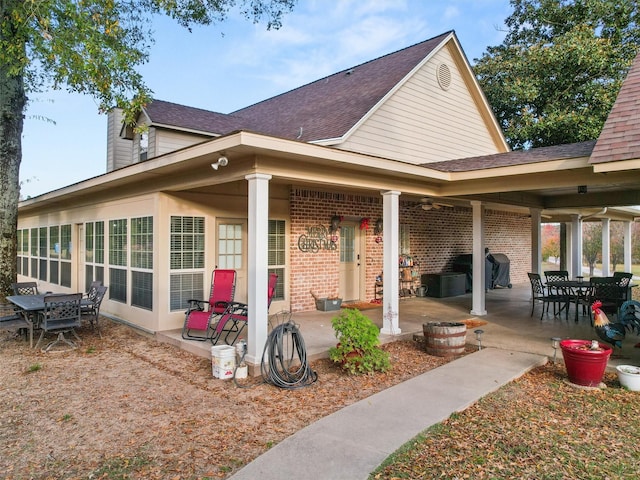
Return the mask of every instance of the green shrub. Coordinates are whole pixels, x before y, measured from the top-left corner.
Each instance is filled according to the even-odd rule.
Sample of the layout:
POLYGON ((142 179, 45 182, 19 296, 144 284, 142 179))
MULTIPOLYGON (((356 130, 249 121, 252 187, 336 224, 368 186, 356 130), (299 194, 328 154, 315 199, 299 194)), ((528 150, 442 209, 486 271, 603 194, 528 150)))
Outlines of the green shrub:
POLYGON ((389 354, 379 348, 379 331, 377 326, 366 316, 356 309, 343 309, 340 314, 332 319, 332 323, 338 343, 335 347, 329 349, 329 358, 336 363, 340 364, 342 368, 353 374, 368 373, 375 371, 387 371, 390 367, 389 354))

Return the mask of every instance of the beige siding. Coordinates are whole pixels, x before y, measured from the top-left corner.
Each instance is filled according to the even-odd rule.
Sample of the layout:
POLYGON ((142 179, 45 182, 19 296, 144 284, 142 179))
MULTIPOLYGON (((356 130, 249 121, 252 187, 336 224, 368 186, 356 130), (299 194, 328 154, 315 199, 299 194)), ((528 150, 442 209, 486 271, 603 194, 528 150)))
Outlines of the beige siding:
MULTIPOLYGON (((154 156, 162 155, 179 149, 199 143, 207 139, 207 137, 187 133, 172 131, 161 129, 153 129, 155 132, 155 136, 153 140, 154 156)), ((150 134, 149 145, 150 154, 151 152, 152 139, 150 134)))
POLYGON ((131 163, 132 155, 132 141, 127 139, 121 138, 119 134, 122 127, 123 116, 121 109, 113 109, 108 113, 107 126, 107 152, 106 171, 109 172, 128 165, 131 163))
POLYGON ((376 111, 338 148, 401 160, 409 163, 416 164, 489 154, 499 152, 490 131, 480 114, 478 105, 468 90, 461 74, 448 48, 443 48, 417 72, 376 111), (436 68, 444 62, 451 70, 451 84, 449 90, 443 90, 437 82, 436 68))

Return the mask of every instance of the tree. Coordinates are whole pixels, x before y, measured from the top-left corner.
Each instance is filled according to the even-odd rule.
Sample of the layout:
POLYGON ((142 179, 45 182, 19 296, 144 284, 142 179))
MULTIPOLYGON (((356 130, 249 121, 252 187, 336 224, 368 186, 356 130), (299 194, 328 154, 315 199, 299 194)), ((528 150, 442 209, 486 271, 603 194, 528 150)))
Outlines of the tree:
POLYGON ((563 144, 597 139, 640 44, 640 7, 635 0, 510 0, 514 11, 505 21, 508 32, 502 44, 488 49, 476 63, 474 70, 511 147, 517 149, 563 144))
POLYGON ((598 221, 599 222, 584 223, 582 232, 583 238, 583 256, 589 268, 589 277, 594 276, 595 265, 600 258, 602 250, 602 223, 598 221))
POLYGON ((544 224, 542 227, 542 258, 549 260, 552 256, 554 259, 554 263, 558 263, 560 255, 560 229, 559 224, 544 224))
POLYGON ((616 271, 617 266, 624 263, 624 243, 623 226, 622 222, 614 221, 610 223, 610 251, 611 271, 616 271))
POLYGON ((92 95, 98 100, 102 111, 116 107, 123 108, 126 122, 133 124, 136 112, 152 97, 137 68, 147 61, 149 48, 153 40, 151 25, 154 16, 167 15, 185 27, 216 24, 224 21, 232 8, 238 6, 244 15, 255 22, 266 21, 267 29, 280 28, 282 16, 293 8, 297 0, 0 0, 0 175, 3 185, 0 195, 0 300, 6 295, 16 278, 16 238, 23 117, 29 94, 51 88, 92 95))

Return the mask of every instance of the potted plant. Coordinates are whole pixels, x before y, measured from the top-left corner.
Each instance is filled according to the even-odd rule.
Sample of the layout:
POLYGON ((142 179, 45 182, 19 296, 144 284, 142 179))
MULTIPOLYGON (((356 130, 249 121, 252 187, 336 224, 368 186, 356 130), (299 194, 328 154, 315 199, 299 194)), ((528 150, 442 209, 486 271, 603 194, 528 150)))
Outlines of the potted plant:
POLYGON ((383 350, 379 348, 379 331, 377 326, 365 315, 357 309, 343 309, 340 314, 332 319, 332 323, 338 343, 335 347, 329 349, 329 358, 336 363, 340 364, 342 368, 352 374, 369 373, 376 371, 384 372, 390 368, 389 354, 383 350))
POLYGON ((560 342, 560 346, 570 382, 581 386, 598 387, 602 381, 608 360, 612 352, 612 348, 606 345, 600 343, 595 340, 583 340, 565 339, 560 342))

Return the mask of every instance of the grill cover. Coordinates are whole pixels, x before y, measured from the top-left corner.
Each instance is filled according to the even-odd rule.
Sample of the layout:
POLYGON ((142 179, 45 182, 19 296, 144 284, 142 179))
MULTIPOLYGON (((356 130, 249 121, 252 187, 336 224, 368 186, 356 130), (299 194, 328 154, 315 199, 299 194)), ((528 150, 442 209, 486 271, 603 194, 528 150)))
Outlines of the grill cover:
MULTIPOLYGON (((487 289, 492 289, 498 286, 511 288, 510 277, 510 262, 507 256, 503 254, 498 253, 494 254, 488 254, 485 258, 485 285, 487 289)), ((471 292, 472 286, 472 254, 463 254, 456 257, 453 263, 452 270, 456 272, 466 273, 466 290, 471 292)))
POLYGON ((510 275, 510 260, 505 254, 498 253, 494 254, 490 254, 486 257, 492 265, 492 284, 487 288, 494 288, 497 286, 511 288, 510 275))

